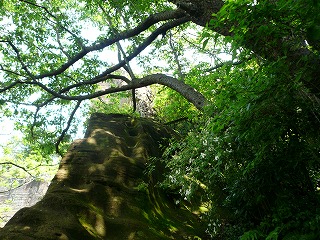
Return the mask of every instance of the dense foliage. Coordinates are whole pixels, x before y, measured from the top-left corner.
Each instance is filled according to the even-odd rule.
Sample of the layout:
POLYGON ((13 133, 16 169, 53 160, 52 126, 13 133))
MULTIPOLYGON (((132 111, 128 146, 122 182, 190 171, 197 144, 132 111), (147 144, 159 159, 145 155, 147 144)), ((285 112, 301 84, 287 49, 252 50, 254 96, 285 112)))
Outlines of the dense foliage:
POLYGON ((191 3, 201 6, 202 1, 190 0, 190 4, 179 1, 171 1, 189 14, 178 12, 174 4, 164 1, 103 1, 99 0, 83 1, 47 1, 0 1, 0 18, 3 23, 0 27, 1 113, 13 119, 17 119, 16 128, 25 133, 24 137, 29 145, 27 153, 33 153, 49 162, 52 152, 63 148, 77 129, 77 125, 92 111, 117 112, 131 112, 137 110, 134 114, 139 115, 136 105, 142 101, 133 89, 140 87, 141 80, 153 74, 163 73, 198 90, 208 100, 202 109, 182 98, 187 95, 171 86, 151 86, 147 93, 153 96, 152 117, 163 122, 174 122, 173 126, 182 135, 180 139, 172 142, 163 159, 170 171, 163 186, 182 195, 180 202, 187 200, 207 211, 201 216, 208 226, 208 231, 214 239, 319 239, 320 225, 319 193, 320 183, 320 104, 319 95, 320 5, 317 0, 241 0, 211 1, 224 4, 217 13, 212 14, 205 28, 196 25, 197 11, 190 10, 191 3), (116 95, 108 95, 115 92, 121 92, 116 95))
MULTIPOLYGON (((288 37, 295 38, 297 43, 308 37, 308 27, 317 23, 317 14, 309 14, 316 10, 304 1, 280 1, 276 4, 266 1, 259 1, 259 5, 251 5, 246 1, 230 1, 217 17, 230 20, 243 19, 233 31, 234 37, 225 41, 230 42, 237 58, 250 60, 235 66, 227 65, 210 74, 210 83, 213 90, 212 104, 204 112, 204 116, 193 122, 199 126, 188 133, 184 141, 174 142, 168 150, 167 154, 168 168, 172 170, 167 183, 170 187, 175 186, 191 201, 198 200, 210 206, 207 216, 210 232, 215 239, 259 239, 318 239, 320 230, 319 188, 320 126, 319 94, 306 87, 306 82, 313 82, 313 63, 312 55, 299 60, 299 69, 289 56, 292 46, 279 46, 277 42, 268 41, 275 53, 265 52, 271 55, 265 58, 240 48, 250 38, 254 38, 256 48, 266 48, 261 42, 271 39, 280 39, 288 37), (258 32, 253 36, 250 27, 259 26, 258 32), (269 24, 261 25, 261 21, 269 24)), ((308 48, 319 58, 318 49, 307 44, 308 48)))

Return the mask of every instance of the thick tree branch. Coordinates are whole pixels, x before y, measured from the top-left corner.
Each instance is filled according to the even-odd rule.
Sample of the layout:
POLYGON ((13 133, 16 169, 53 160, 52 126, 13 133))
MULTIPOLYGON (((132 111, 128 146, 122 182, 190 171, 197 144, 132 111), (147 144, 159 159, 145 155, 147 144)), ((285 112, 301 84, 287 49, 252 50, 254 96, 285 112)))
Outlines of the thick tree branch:
POLYGON ((80 100, 91 99, 99 97, 104 95, 133 89, 138 88, 149 86, 154 84, 158 84, 166 86, 178 92, 190 102, 197 108, 201 110, 207 103, 206 98, 200 93, 188 85, 181 81, 175 78, 168 76, 164 74, 152 74, 154 75, 149 75, 140 79, 134 79, 130 84, 114 88, 109 88, 105 90, 99 91, 92 94, 89 94, 85 96, 76 96, 78 97, 65 96, 65 99, 70 100, 80 100))
MULTIPOLYGON (((149 75, 140 79, 135 79, 132 81, 130 81, 128 85, 117 87, 109 88, 105 90, 98 91, 94 93, 85 95, 75 96, 69 96, 57 93, 50 90, 57 97, 66 100, 75 100, 79 101, 96 98, 104 95, 119 92, 130 90, 143 87, 149 86, 154 84, 158 84, 166 86, 176 91, 186 98, 190 102, 197 108, 201 110, 207 103, 206 98, 200 93, 182 81, 164 74, 152 74, 154 75, 149 75)), ((125 77, 121 77, 121 79, 125 79, 125 77)), ((51 101, 55 98, 51 98, 50 101, 51 101)), ((49 102, 46 100, 46 104, 49 102)), ((43 107, 45 104, 41 104, 43 107)), ((36 84, 34 83, 28 83, 31 84, 36 84)))
MULTIPOLYGON (((224 1, 222 0, 168 0, 173 3, 179 8, 188 13, 191 17, 193 22, 201 26, 206 26, 208 22, 212 19, 212 14, 215 13, 219 12, 223 5, 224 5, 224 1)), ((224 35, 228 33, 230 29, 220 29, 219 33, 224 35)))
MULTIPOLYGON (((121 40, 127 39, 137 35, 146 30, 150 27, 159 22, 174 19, 179 19, 185 16, 184 11, 178 10, 167 11, 155 14, 149 17, 136 27, 132 29, 122 32, 113 37, 104 39, 99 42, 92 45, 88 47, 84 47, 79 53, 72 57, 69 61, 64 64, 59 68, 55 70, 35 76, 36 79, 41 79, 47 77, 58 75, 62 73, 75 63, 86 55, 91 52, 100 50, 105 48, 121 40)), ((183 24, 183 22, 179 24, 183 24)))
MULTIPOLYGON (((122 61, 103 72, 103 73, 88 81, 78 83, 74 84, 62 89, 58 92, 52 90, 44 84, 36 81, 26 82, 22 82, 20 83, 28 84, 37 85, 45 91, 51 94, 54 98, 58 98, 68 100, 83 100, 87 99, 86 96, 67 96, 63 94, 77 87, 80 87, 86 85, 90 85, 98 83, 104 80, 109 74, 114 72, 122 67, 126 64, 126 60, 122 60, 122 61)), ((149 37, 145 39, 145 41, 140 45, 127 57, 127 61, 130 61, 140 53, 149 45, 160 35, 170 29, 180 25, 190 20, 187 16, 183 18, 179 19, 166 23, 151 33, 149 37)), ((28 71, 29 70, 24 68, 27 72, 30 77, 33 78, 35 77, 28 71)), ((92 95, 87 95, 90 96, 92 95)))
POLYGON ((201 110, 208 103, 205 97, 200 93, 190 86, 184 83, 184 82, 172 77, 168 76, 164 74, 153 74, 140 79, 139 81, 139 85, 149 85, 157 83, 168 87, 176 91, 182 95, 184 97, 198 109, 201 110))

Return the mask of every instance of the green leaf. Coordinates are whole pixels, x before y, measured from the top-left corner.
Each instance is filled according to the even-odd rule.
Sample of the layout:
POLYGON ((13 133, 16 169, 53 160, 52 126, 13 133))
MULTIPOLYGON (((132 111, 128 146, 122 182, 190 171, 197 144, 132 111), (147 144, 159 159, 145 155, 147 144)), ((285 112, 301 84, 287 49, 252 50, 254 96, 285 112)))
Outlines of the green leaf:
POLYGON ((208 38, 204 40, 202 45, 202 49, 205 49, 210 39, 208 38))

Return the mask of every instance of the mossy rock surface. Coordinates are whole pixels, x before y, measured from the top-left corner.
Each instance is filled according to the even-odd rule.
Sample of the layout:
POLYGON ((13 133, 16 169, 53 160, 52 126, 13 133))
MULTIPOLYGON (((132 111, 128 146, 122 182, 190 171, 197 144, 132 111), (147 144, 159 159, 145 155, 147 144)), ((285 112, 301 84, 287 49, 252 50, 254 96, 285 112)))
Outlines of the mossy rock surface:
POLYGON ((199 239, 206 239, 202 226, 197 217, 190 212, 175 205, 168 196, 154 185, 163 173, 164 167, 159 164, 153 177, 146 179, 144 172, 148 160, 152 157, 160 157, 162 153, 160 148, 171 135, 170 130, 152 121, 145 119, 133 118, 125 115, 115 114, 108 115, 97 113, 91 116, 85 137, 74 142, 60 164, 59 169, 43 199, 32 207, 21 209, 7 224, 0 232, 0 239, 24 240, 35 239, 66 239, 70 240, 111 239, 119 240, 126 239, 199 239), (149 182, 148 187, 144 188, 139 187, 142 182, 149 182))

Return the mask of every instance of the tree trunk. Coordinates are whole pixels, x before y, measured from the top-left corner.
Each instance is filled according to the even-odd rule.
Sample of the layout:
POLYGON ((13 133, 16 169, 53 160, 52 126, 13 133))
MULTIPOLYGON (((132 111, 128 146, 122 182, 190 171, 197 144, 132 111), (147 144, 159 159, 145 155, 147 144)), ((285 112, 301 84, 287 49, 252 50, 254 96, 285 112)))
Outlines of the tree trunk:
POLYGON ((114 239, 118 240, 127 239, 192 239, 196 236, 206 239, 198 218, 188 210, 174 204, 172 198, 162 190, 156 187, 156 184, 161 177, 165 168, 159 163, 155 164, 156 170, 152 177, 144 174, 147 162, 151 157, 161 157, 161 146, 165 143, 164 138, 168 138, 172 135, 165 127, 145 119, 137 119, 122 115, 115 115, 93 114, 89 121, 88 128, 84 139, 76 140, 62 160, 59 169, 43 199, 35 205, 18 211, 0 232, 0 239, 24 240, 65 239, 71 240, 90 239, 114 239))

